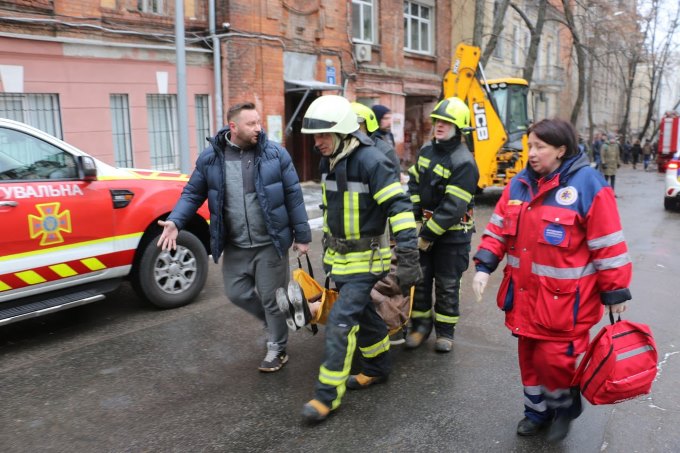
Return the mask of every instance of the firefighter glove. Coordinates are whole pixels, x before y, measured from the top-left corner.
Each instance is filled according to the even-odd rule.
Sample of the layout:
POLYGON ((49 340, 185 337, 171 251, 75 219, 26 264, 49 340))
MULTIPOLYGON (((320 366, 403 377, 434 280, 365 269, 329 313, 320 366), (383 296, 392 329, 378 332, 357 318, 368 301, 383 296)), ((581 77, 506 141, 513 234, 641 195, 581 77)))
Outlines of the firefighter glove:
POLYGON ((489 274, 481 271, 477 271, 473 279, 473 283, 472 284, 474 293, 476 297, 476 301, 479 302, 482 300, 482 296, 483 294, 489 279, 489 274))
POLYGON ((419 253, 417 249, 395 247, 395 252, 397 259, 397 264, 396 275, 398 283, 403 293, 409 292, 410 287, 418 283, 422 280, 423 276, 419 261, 419 253))
POLYGON ((419 236, 418 241, 418 249, 425 252, 429 251, 431 248, 433 243, 419 236))

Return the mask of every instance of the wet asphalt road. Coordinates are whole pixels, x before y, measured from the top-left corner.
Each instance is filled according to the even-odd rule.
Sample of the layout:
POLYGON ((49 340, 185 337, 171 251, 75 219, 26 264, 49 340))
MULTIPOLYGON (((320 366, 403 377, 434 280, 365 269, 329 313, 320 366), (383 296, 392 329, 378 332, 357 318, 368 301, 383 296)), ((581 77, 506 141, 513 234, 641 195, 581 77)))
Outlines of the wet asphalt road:
MULTIPOLYGON (((279 373, 261 374, 256 369, 264 354, 264 337, 260 325, 225 300, 218 266, 213 264, 207 286, 195 304, 175 310, 159 311, 142 305, 127 285, 104 301, 6 327, 0 330, 0 452, 131 452, 258 451, 513 452, 680 452, 680 392, 680 359, 678 275, 680 264, 680 213, 663 212, 663 175, 623 167, 617 178, 620 211, 634 266, 632 290, 634 298, 625 317, 652 325, 659 349, 660 372, 650 396, 612 406, 587 407, 562 445, 551 446, 542 438, 518 438, 515 433, 516 422, 522 417, 522 392, 516 360, 516 342, 509 334, 492 298, 500 282, 500 271, 493 275, 483 303, 476 304, 469 288, 472 272, 467 272, 463 284, 462 315, 453 352, 445 356, 433 353, 433 338, 416 352, 393 346, 394 369, 389 382, 365 391, 347 393, 339 410, 323 424, 312 428, 301 425, 299 414, 303 403, 310 399, 323 353, 323 329, 316 337, 305 331, 292 334, 289 346, 290 362, 279 373)), ((476 214, 479 226, 486 225, 498 193, 479 196, 476 214)), ((319 231, 311 255, 319 263, 319 231)))

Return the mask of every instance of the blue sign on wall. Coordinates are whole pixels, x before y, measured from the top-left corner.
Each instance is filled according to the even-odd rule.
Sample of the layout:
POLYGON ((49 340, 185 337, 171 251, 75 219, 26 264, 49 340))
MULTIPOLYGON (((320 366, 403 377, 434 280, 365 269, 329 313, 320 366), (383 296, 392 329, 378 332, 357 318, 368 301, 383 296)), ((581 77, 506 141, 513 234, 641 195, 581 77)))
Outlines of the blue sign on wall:
POLYGON ((335 67, 331 66, 326 66, 326 82, 330 84, 336 84, 336 71, 335 67))

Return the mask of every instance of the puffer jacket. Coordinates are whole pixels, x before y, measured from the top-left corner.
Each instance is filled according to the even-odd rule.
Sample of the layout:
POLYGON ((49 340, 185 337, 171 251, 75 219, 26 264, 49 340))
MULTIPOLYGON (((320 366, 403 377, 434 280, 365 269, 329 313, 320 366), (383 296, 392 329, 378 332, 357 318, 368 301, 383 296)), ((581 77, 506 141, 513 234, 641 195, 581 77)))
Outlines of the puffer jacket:
MULTIPOLYGON (((259 136, 255 152, 255 166, 256 170, 255 185, 259 203, 262 209, 267 230, 278 253, 281 257, 294 241, 303 244, 311 242, 311 232, 299 180, 290 156, 284 148, 273 142, 269 142, 263 130, 259 136)), ((218 132, 215 137, 208 139, 210 144, 197 159, 195 168, 181 195, 180 199, 168 218, 176 224, 178 229, 184 228, 207 197, 210 214, 211 255, 216 263, 224 250, 225 242, 224 233, 225 229, 223 216, 225 195, 225 170, 224 149, 226 145, 225 135, 230 131, 226 126, 218 132)))
POLYGON ((528 168, 519 173, 504 190, 484 233, 478 250, 474 258, 478 271, 493 272, 503 258, 507 256, 503 279, 497 297, 498 307, 505 311, 506 325, 513 334, 546 340, 575 340, 588 332, 602 318, 603 306, 621 303, 631 298, 628 287, 631 280, 632 266, 622 229, 613 192, 598 171, 589 166, 588 158, 582 153, 565 161, 554 173, 542 178, 528 168))

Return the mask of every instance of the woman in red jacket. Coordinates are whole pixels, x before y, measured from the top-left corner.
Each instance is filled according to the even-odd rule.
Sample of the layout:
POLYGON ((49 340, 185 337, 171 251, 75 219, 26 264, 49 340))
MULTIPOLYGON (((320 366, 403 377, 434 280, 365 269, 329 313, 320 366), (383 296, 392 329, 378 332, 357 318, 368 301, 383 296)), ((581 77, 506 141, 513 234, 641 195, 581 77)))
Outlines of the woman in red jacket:
POLYGON ((561 441, 568 433, 571 421, 581 413, 581 402, 578 390, 570 388, 578 354, 585 351, 589 338, 589 331, 602 317, 605 306, 614 313, 623 313, 631 296, 628 288, 632 273, 632 266, 622 231, 613 190, 606 183, 599 172, 590 167, 588 159, 578 148, 575 130, 569 122, 547 118, 529 127, 529 164, 506 187, 483 234, 479 248, 474 258, 477 270, 472 287, 479 301, 490 276, 504 257, 507 261, 496 304, 506 313, 506 325, 518 340, 519 363, 524 392, 525 417, 518 423, 517 434, 523 436, 537 435, 544 427, 549 427, 548 441, 561 441))

